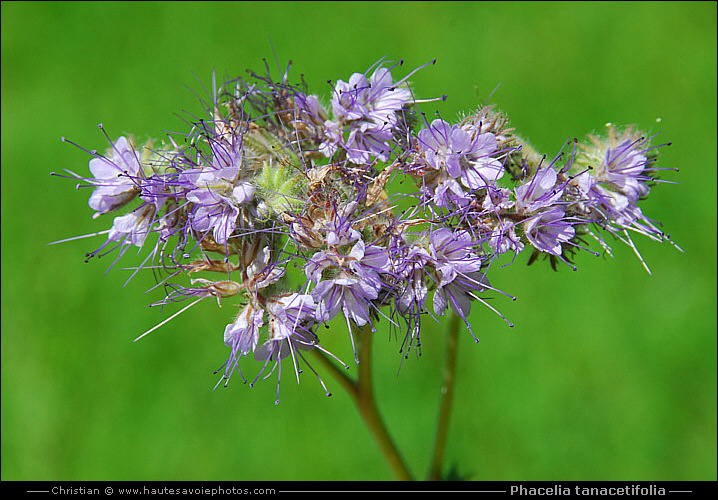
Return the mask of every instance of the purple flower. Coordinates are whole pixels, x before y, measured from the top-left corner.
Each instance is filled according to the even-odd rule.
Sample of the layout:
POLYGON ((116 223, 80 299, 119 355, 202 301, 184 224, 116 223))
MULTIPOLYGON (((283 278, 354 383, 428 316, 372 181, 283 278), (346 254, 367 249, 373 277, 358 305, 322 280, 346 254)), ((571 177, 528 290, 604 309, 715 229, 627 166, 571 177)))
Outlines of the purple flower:
POLYGON ((647 195, 650 191, 646 181, 652 180, 652 166, 655 156, 649 156, 646 139, 633 132, 630 126, 619 139, 613 126, 608 125, 608 138, 603 140, 589 135, 594 145, 584 147, 585 151, 578 159, 579 164, 589 168, 574 177, 570 182, 584 196, 576 206, 585 213, 590 214, 606 229, 613 232, 631 227, 658 241, 664 241, 664 233, 644 216, 637 206, 639 199, 647 195))
POLYGON ((319 321, 326 323, 335 317, 342 310, 348 327, 356 362, 358 363, 358 355, 355 347, 350 320, 360 327, 371 323, 370 310, 372 301, 378 298, 379 290, 375 285, 367 282, 352 273, 342 270, 332 278, 319 282, 311 293, 317 303, 316 316, 319 321))
POLYGON ((443 281, 451 281, 457 273, 464 273, 473 272, 479 270, 481 266, 481 259, 471 251, 475 243, 469 232, 465 231, 454 233, 449 229, 443 227, 431 232, 429 248, 436 267, 442 276, 443 281))
POLYGON ((348 83, 338 79, 334 90, 334 94, 331 102, 334 118, 344 122, 359 121, 369 122, 379 127, 389 124, 394 125, 397 121, 395 114, 411 101, 411 93, 406 88, 397 88, 398 83, 394 84, 390 70, 384 67, 378 67, 368 80, 364 74, 354 73, 350 78, 348 83))
POLYGON ((430 168, 437 170, 445 169, 449 176, 455 179, 460 178, 462 184, 471 190, 475 190, 493 184, 504 175, 503 166, 499 160, 491 156, 497 152, 497 138, 491 133, 478 134, 476 130, 466 130, 457 125, 451 126, 442 119, 435 119, 429 128, 421 130, 418 135, 420 151, 424 154, 425 159, 430 168))
POLYGON ((353 222, 350 218, 357 208, 358 204, 356 201, 351 201, 338 209, 335 215, 327 224, 328 232, 326 236, 326 244, 332 246, 342 246, 347 245, 359 239, 361 235, 357 230, 352 227, 353 222))
POLYGON ((403 290, 400 294, 396 306, 397 310, 403 315, 410 314, 417 315, 424 311, 424 305, 428 296, 428 288, 424 271, 421 265, 412 266, 405 278, 406 284, 403 290))
POLYGON ((304 350, 312 350, 318 342, 316 335, 310 330, 316 322, 315 315, 315 304, 311 295, 294 293, 271 298, 267 302, 267 310, 270 316, 269 331, 269 340, 257 348, 254 352, 254 358, 258 361, 272 360, 276 361, 285 358, 293 348, 304 350))
POLYGON ((524 244, 519 237, 517 237, 515 230, 515 223, 507 219, 500 219, 500 221, 492 232, 488 241, 489 246, 499 255, 507 252, 512 251, 516 254, 520 253, 524 248, 524 244))
POLYGON ((155 207, 155 211, 159 212, 167 199, 171 198, 173 194, 171 190, 174 183, 168 180, 171 176, 154 174, 154 175, 139 180, 140 199, 148 203, 152 203, 155 207))
POLYGON ((388 271, 390 264, 386 249, 372 245, 367 246, 359 239, 347 256, 340 256, 318 251, 305 268, 308 277, 316 282, 320 279, 323 270, 333 266, 338 267, 340 271, 332 278, 319 281, 311 294, 317 302, 317 317, 324 322, 331 320, 342 309, 347 320, 352 319, 359 327, 370 322, 369 311, 371 301, 377 299, 383 283, 379 273, 388 271))
POLYGON ((219 244, 225 244, 236 228, 236 220, 239 214, 239 208, 230 203, 223 203, 224 200, 216 201, 213 204, 201 205, 202 201, 198 196, 193 199, 187 198, 199 205, 194 212, 192 218, 192 225, 193 229, 201 233, 205 233, 212 230, 214 240, 219 244))
POLYGON ((450 178, 446 178, 437 182, 435 178, 432 183, 426 183, 419 188, 423 198, 439 208, 449 207, 453 205, 460 207, 464 207, 470 204, 472 199, 462 188, 457 180, 450 178))
POLYGON ((610 225, 614 223, 620 230, 631 226, 658 241, 663 241, 663 232, 644 216, 640 208, 636 205, 640 198, 645 196, 650 192, 646 181, 651 178, 644 173, 650 160, 641 151, 634 149, 639 143, 626 140, 616 148, 606 148, 604 159, 596 169, 584 171, 570 181, 579 191, 584 198, 577 203, 578 208, 596 217, 598 221, 609 223, 603 226, 610 231, 615 232, 617 227, 610 225))
POLYGON ((575 234, 575 230, 570 222, 564 218, 564 210, 560 207, 554 207, 548 210, 530 218, 524 221, 524 231, 527 238, 536 249, 558 256, 562 255, 562 243, 566 243, 573 238, 575 234))
POLYGON ((396 295, 395 310, 406 321, 407 331, 403 347, 410 349, 416 344, 416 348, 419 349, 419 341, 421 317, 425 310, 425 304, 428 297, 428 288, 425 267, 433 261, 427 250, 418 245, 412 245, 401 259, 398 266, 400 270, 399 274, 400 282, 403 286, 396 295))
POLYGON ((269 246, 265 246, 259 250, 252 261, 246 269, 247 281, 247 289, 255 295, 261 290, 277 282, 285 273, 285 268, 270 263, 271 250, 269 246))
POLYGON ((153 227, 155 210, 154 205, 150 204, 144 204, 126 215, 115 217, 113 225, 108 235, 108 240, 112 241, 125 242, 132 244, 138 247, 142 247, 149 233, 153 227))
POLYGON ((333 278, 319 282, 312 292, 312 296, 318 301, 317 314, 321 321, 327 322, 334 318, 340 310, 344 312, 345 317, 354 321, 358 326, 362 326, 370 322, 369 311, 370 307, 369 303, 378 297, 378 291, 376 287, 347 272, 341 271, 333 278))
POLYGON ((482 263, 481 259, 472 250, 474 242, 469 232, 452 233, 448 228, 440 228, 431 233, 429 249, 438 274, 438 287, 433 297, 434 312, 438 315, 443 315, 448 304, 458 314, 464 318, 469 314, 471 305, 471 294, 474 290, 479 292, 485 290, 486 280, 480 271, 482 263))
MULTIPOLYGON (((326 352, 318 343, 318 337, 310 330, 316 322, 315 315, 315 306, 312 296, 294 293, 271 298, 267 302, 267 309, 270 315, 269 332, 270 339, 258 347, 254 353, 255 360, 266 362, 257 377, 261 375, 269 362, 273 361, 278 369, 277 396, 275 404, 279 404, 279 390, 281 379, 282 365, 280 361, 291 354, 298 383, 300 371, 297 366, 297 356, 305 361, 300 351, 305 351, 317 348, 326 352)), ((327 394, 330 395, 316 371, 307 363, 309 367, 318 377, 327 394)))
POLYGON ((121 136, 112 146, 112 158, 100 157, 93 158, 89 163, 89 168, 94 178, 91 182, 97 187, 90 196, 88 204, 92 209, 97 211, 94 217, 116 210, 132 200, 139 191, 137 186, 138 178, 141 168, 139 157, 125 137, 121 136))
POLYGON ((504 188, 489 188, 482 204, 482 208, 487 211, 495 212, 499 210, 510 209, 515 205, 515 202, 511 200, 511 190, 504 188))
POLYGON ((646 218, 640 209, 630 197, 620 192, 609 190, 606 186, 594 182, 591 189, 587 194, 587 200, 583 206, 600 213, 599 220, 609 219, 605 228, 610 231, 616 231, 616 226, 621 230, 632 226, 652 238, 661 241, 664 233, 646 218))
POLYGON ((650 179, 642 174, 650 160, 640 151, 636 147, 640 142, 627 140, 615 148, 607 148, 604 161, 596 171, 596 177, 600 180, 605 180, 616 185, 620 191, 628 197, 631 203, 637 202, 639 198, 648 194, 648 187, 643 181, 650 179))
POLYGON ((391 263, 386 249, 376 245, 366 245, 361 239, 354 244, 348 256, 349 269, 366 282, 374 285, 378 290, 383 285, 378 273, 389 272, 391 263))
MULTIPOLYGON (((327 112, 320 103, 317 95, 307 95, 297 90, 294 96, 294 104, 295 114, 293 125, 298 134, 298 139, 302 141, 310 140, 313 144, 312 147, 319 146, 319 152, 328 157, 334 152, 323 149, 322 144, 326 139, 326 132, 324 123, 327 119, 327 112)), ((301 147, 306 150, 307 146, 303 144, 301 147)))
POLYGON ((557 172, 551 167, 547 167, 542 169, 538 169, 534 175, 528 182, 515 188, 516 198, 516 205, 518 213, 532 212, 554 204, 561 198, 564 189, 563 186, 556 186, 557 180, 557 172))
POLYGON ((225 366, 225 373, 224 378, 229 379, 239 360, 242 356, 246 356, 250 352, 255 352, 258 344, 259 336, 259 330, 263 323, 264 310, 260 309, 255 309, 254 304, 247 304, 237 316, 234 322, 226 326, 224 333, 224 344, 232 349, 228 360, 225 366))
POLYGON ((316 284, 320 281, 324 270, 335 264, 333 260, 323 251, 318 251, 308 260, 304 268, 307 278, 316 284))
MULTIPOLYGON (((331 104, 334 120, 325 122, 329 136, 328 142, 346 149, 348 159, 355 163, 368 163, 372 156, 387 162, 391 149, 389 142, 398 123, 396 113, 411 101, 411 94, 407 89, 398 87, 401 82, 394 83, 389 69, 379 66, 368 80, 364 74, 356 73, 351 76, 348 83, 338 79, 335 86, 331 104), (349 134, 345 139, 345 133, 349 134)), ((336 149, 332 146, 325 146, 326 153, 336 149)))
POLYGON ((166 241, 174 234, 181 229, 181 209, 175 201, 169 201, 165 214, 159 219, 157 230, 161 241, 166 241))
POLYGON ((294 97, 294 104, 301 117, 309 117, 314 122, 320 122, 326 114, 326 112, 320 103, 318 97, 315 95, 307 95, 301 92, 297 92, 294 97))
POLYGON ((204 234, 212 229, 214 241, 224 245, 235 230, 240 205, 252 202, 254 193, 254 186, 249 183, 239 181, 241 154, 232 148, 228 148, 218 142, 212 142, 213 158, 211 167, 189 169, 182 172, 180 179, 191 189, 186 194, 186 199, 195 205, 191 218, 192 229, 204 234))

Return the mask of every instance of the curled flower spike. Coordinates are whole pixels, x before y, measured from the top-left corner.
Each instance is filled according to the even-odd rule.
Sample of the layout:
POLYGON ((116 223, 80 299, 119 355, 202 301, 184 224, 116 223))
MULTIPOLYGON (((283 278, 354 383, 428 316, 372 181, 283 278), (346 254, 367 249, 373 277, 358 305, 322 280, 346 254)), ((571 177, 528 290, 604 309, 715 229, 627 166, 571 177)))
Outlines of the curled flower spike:
POLYGON ((150 269, 157 282, 150 291, 165 290, 165 296, 151 305, 169 307, 185 301, 189 303, 137 338, 148 335, 199 302, 213 296, 225 312, 227 303, 238 312, 224 328, 222 340, 230 353, 218 372, 226 386, 235 371, 253 384, 277 371, 277 401, 283 363, 291 362, 297 379, 306 363, 329 395, 325 384, 304 357, 309 353, 323 361, 339 360, 323 348, 318 337, 334 333, 333 321, 345 322, 359 371, 369 337, 383 325, 402 340, 401 353, 420 352, 420 338, 426 321, 439 321, 449 311, 464 322, 473 339, 482 322, 472 306, 476 301, 512 324, 486 299, 495 294, 511 296, 492 285, 500 279, 500 271, 529 250, 529 264, 541 258, 576 268, 571 260, 581 249, 598 256, 583 240, 590 235, 606 253, 611 250, 603 235, 613 235, 639 253, 629 231, 660 241, 671 241, 659 223, 648 218, 639 204, 659 181, 658 152, 663 145, 651 145, 653 138, 631 127, 620 132, 610 124, 605 137, 589 136, 588 141, 567 140, 551 162, 516 133, 506 115, 486 103, 454 123, 437 117, 429 124, 420 108, 433 101, 415 99, 409 80, 424 65, 396 80, 398 66, 381 59, 366 71, 334 82, 330 96, 319 96, 289 82, 289 67, 279 78, 250 72, 248 77, 213 82, 203 118, 189 117, 190 130, 137 146, 131 137, 118 137, 103 156, 90 150, 89 175, 67 174, 92 190, 88 202, 95 219, 105 220, 104 230, 71 239, 102 235, 107 239, 87 257, 117 253, 113 266, 134 246, 146 254, 131 276, 150 269), (244 358, 254 358, 257 376, 245 378, 244 358))

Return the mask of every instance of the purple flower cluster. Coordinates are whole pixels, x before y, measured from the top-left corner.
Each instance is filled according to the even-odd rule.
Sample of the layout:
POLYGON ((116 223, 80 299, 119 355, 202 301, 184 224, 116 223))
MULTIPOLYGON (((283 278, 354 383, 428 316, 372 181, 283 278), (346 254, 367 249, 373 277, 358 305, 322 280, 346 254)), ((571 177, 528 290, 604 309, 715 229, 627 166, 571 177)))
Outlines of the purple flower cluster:
POLYGON ((511 259, 530 248, 529 263, 541 256, 570 265, 574 253, 585 246, 584 237, 593 236, 605 251, 609 248, 601 234, 612 234, 635 248, 628 232, 637 232, 659 241, 668 240, 657 224, 645 217, 638 205, 657 180, 656 152, 649 139, 629 128, 620 133, 611 125, 605 138, 591 137, 586 143, 562 148, 550 163, 510 129, 506 116, 486 105, 454 124, 440 118, 424 122, 406 78, 396 80, 382 60, 367 71, 336 82, 326 108, 320 98, 288 83, 286 73, 279 83, 268 75, 227 81, 212 94, 206 118, 195 123, 186 135, 140 145, 131 138, 119 137, 103 155, 93 151, 88 177, 71 174, 93 190, 88 201, 95 217, 114 216, 105 242, 88 256, 102 256, 118 248, 120 258, 130 246, 151 249, 136 271, 150 268, 167 294, 155 306, 195 299, 179 312, 210 296, 221 303, 231 299, 240 309, 224 330, 224 342, 231 354, 219 372, 225 384, 240 367, 241 358, 251 356, 262 364, 257 378, 268 369, 281 375, 282 360, 290 358, 298 379, 307 351, 328 353, 320 343, 318 329, 340 317, 354 346, 355 336, 371 334, 382 320, 404 335, 403 351, 419 351, 422 317, 438 318, 450 311, 462 318, 477 341, 469 314, 475 300, 499 313, 482 298, 500 291, 489 284, 488 273, 508 253, 511 259), (391 183, 411 179, 414 190, 391 193, 391 183), (189 283, 179 281, 186 273, 189 283))

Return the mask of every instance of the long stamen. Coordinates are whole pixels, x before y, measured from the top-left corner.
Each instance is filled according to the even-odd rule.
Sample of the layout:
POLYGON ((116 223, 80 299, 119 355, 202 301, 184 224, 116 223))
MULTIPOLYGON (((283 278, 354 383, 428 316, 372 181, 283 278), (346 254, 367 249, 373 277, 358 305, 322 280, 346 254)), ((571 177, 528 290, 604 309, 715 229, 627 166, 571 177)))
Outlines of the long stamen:
POLYGON ((183 308, 153 327, 142 334, 136 338, 135 338, 133 342, 137 341, 156 330, 179 315, 206 298, 208 297, 206 296, 198 299, 183 308))

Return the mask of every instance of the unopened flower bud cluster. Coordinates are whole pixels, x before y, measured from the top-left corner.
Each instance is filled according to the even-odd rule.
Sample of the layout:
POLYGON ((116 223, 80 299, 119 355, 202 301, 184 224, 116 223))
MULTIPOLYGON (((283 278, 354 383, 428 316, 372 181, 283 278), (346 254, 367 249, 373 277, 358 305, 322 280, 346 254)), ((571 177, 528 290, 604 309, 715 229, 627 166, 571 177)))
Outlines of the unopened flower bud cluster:
POLYGON ((401 68, 380 61, 367 71, 332 83, 333 92, 325 99, 289 83, 286 73, 278 83, 268 75, 227 81, 213 92, 204 118, 193 122, 187 134, 170 136, 167 143, 139 144, 124 136, 112 141, 106 154, 92 153, 89 177, 74 175, 93 190, 88 201, 96 216, 108 221, 107 240, 87 257, 118 251, 118 258, 133 246, 148 249, 139 268, 162 272, 156 288, 164 288, 166 297, 154 305, 212 297, 235 312, 223 330, 229 358, 219 371, 225 383, 239 369, 241 357, 251 356, 261 364, 257 378, 289 357, 296 373, 306 350, 323 349, 318 338, 319 326, 341 317, 353 346, 358 333, 373 331, 380 320, 403 337, 401 351, 419 350, 422 318, 438 319, 450 310, 461 317, 475 339, 468 317, 473 302, 478 301, 495 311, 482 297, 499 292, 488 278, 504 253, 508 263, 521 253, 528 253, 530 262, 541 256, 573 268, 570 257, 593 237, 604 251, 610 251, 602 235, 611 234, 635 248, 628 232, 640 233, 660 242, 668 240, 658 224, 645 217, 638 205, 657 181, 656 148, 644 134, 630 127, 620 131, 609 125, 605 136, 569 141, 550 159, 537 153, 510 128, 508 118, 491 106, 483 106, 459 120, 427 119, 414 95, 406 77, 397 81, 392 73, 401 68))

